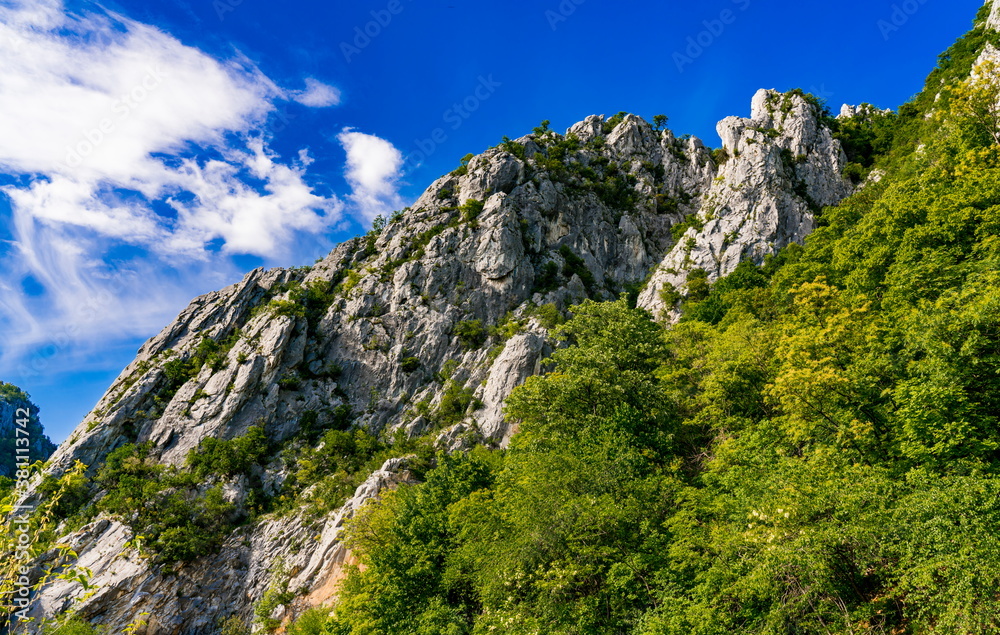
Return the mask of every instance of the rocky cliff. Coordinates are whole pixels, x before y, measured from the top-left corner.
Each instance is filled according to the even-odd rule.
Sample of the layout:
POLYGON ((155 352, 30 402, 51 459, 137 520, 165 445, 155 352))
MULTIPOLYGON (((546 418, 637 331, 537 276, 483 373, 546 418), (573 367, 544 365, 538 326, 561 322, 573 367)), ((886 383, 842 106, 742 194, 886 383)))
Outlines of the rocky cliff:
POLYGON ((837 204, 853 191, 851 184, 841 176, 847 163, 847 157, 829 129, 823 125, 821 107, 801 95, 762 90, 754 96, 750 119, 729 117, 718 124, 718 132, 723 142, 722 163, 709 188, 701 196, 701 204, 695 225, 688 229, 665 257, 640 297, 640 305, 656 314, 664 312, 676 316, 675 292, 684 290, 689 272, 695 268, 704 270, 712 281, 731 272, 746 258, 760 265, 765 257, 794 242, 801 243, 813 229, 815 216, 823 207, 837 204))
MULTIPOLYGON (((506 396, 528 377, 541 371, 547 353, 559 344, 549 334, 569 306, 585 299, 611 299, 623 293, 638 294, 639 305, 668 318, 675 307, 665 287, 683 290, 688 270, 703 268, 713 279, 730 271, 745 257, 757 261, 808 235, 819 207, 837 203, 853 190, 841 174, 846 160, 818 105, 800 93, 760 92, 754 97, 750 119, 729 118, 718 124, 725 148, 712 153, 698 138, 679 138, 632 115, 592 116, 560 135, 544 129, 489 150, 439 180, 380 231, 344 243, 311 269, 252 271, 241 283, 194 300, 173 323, 145 344, 88 417, 52 457, 49 474, 56 477, 80 460, 93 476, 111 452, 127 444, 146 444, 149 462, 181 468, 206 439, 236 440, 262 428, 273 451, 246 476, 209 478, 205 486, 220 484, 228 502, 239 506, 249 497, 309 496, 285 487, 290 474, 301 468, 294 457, 317 441, 304 430, 352 426, 392 439, 426 437, 446 451, 481 443, 504 446, 516 428, 501 413, 506 396)), ((348 553, 338 542, 343 521, 363 502, 387 487, 415 478, 402 455, 372 474, 339 512, 319 516, 295 507, 257 517, 234 530, 217 553, 168 567, 132 549, 130 519, 102 515, 64 537, 94 574, 95 593, 79 603, 80 615, 119 630, 141 614, 148 614, 145 633, 217 633, 221 618, 236 615, 246 623, 278 576, 285 591, 270 617, 278 620, 330 599, 348 553)), ((48 585, 35 600, 34 615, 51 615, 70 607, 83 590, 73 582, 48 585)))
POLYGON ((45 435, 39 416, 39 409, 25 392, 13 385, 0 381, 0 476, 14 479, 20 454, 15 450, 26 446, 29 451, 27 458, 29 462, 48 459, 56 448, 49 438, 45 435), (17 421, 27 419, 26 425, 21 428, 21 433, 17 432, 18 426, 17 421))

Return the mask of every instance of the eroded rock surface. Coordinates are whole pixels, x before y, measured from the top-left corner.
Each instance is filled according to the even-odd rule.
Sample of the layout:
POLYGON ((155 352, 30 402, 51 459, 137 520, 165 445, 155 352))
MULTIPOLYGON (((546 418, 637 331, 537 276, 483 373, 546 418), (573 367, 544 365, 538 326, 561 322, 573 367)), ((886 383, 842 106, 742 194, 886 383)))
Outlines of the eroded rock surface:
POLYGON ((842 175, 848 161, 840 144, 824 124, 820 108, 802 95, 761 90, 754 96, 750 119, 730 117, 719 123, 718 132, 723 142, 724 161, 710 187, 701 196, 701 205, 694 223, 668 253, 640 297, 639 305, 658 315, 677 316, 672 291, 684 292, 689 272, 702 268, 711 282, 733 271, 741 261, 750 260, 757 264, 791 243, 801 243, 814 227, 815 215, 822 207, 837 204, 852 192, 853 186, 842 175))

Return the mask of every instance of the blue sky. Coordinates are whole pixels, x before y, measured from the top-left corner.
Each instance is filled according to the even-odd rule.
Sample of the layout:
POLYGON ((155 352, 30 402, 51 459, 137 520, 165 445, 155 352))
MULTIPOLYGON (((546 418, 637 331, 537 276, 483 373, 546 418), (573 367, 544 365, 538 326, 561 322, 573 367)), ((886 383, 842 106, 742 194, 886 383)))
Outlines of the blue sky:
POLYGON ((168 323, 196 295, 230 284, 254 267, 310 264, 341 240, 361 232, 375 214, 404 206, 466 154, 526 133, 545 118, 561 130, 593 113, 667 114, 674 132, 694 134, 716 147, 715 123, 727 115, 748 115, 750 99, 758 88, 803 88, 824 97, 836 111, 842 103, 870 102, 894 109, 918 91, 940 52, 971 26, 979 0, 823 3, 755 0, 713 0, 699 3, 587 0, 520 1, 412 0, 266 2, 262 0, 122 0, 100 4, 68 0, 0 0, 0 187, 0 377, 31 392, 54 441, 66 438, 144 341, 168 323))

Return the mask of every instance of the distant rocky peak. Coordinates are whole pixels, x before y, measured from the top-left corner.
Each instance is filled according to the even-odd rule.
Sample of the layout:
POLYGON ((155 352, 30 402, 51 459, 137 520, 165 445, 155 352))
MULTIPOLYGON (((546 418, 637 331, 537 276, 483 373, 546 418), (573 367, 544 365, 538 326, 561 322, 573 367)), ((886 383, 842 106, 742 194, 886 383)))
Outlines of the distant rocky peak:
POLYGON ((822 121, 823 113, 819 104, 799 91, 782 93, 772 90, 762 89, 756 93, 752 101, 751 118, 728 117, 718 124, 717 130, 723 142, 723 147, 731 154, 738 154, 746 150, 749 144, 770 142, 792 151, 796 155, 804 155, 814 149, 817 143, 826 142, 822 121))
POLYGON ((703 194, 699 212, 684 219, 683 232, 673 231, 677 241, 654 273, 639 299, 639 305, 666 319, 677 319, 678 303, 685 293, 689 277, 697 270, 711 282, 730 273, 744 260, 760 263, 789 244, 802 242, 815 226, 815 215, 822 207, 837 204, 852 193, 853 187, 843 174, 848 161, 839 141, 835 140, 827 121, 828 115, 816 99, 799 91, 782 93, 772 90, 760 90, 753 98, 750 118, 729 117, 720 122, 717 129, 723 143, 718 172, 707 192, 703 194))
POLYGON ((869 118, 876 115, 886 115, 891 113, 892 109, 881 109, 868 103, 864 103, 857 106, 846 104, 843 105, 837 118, 842 119, 863 118, 861 119, 869 118))
POLYGON ((0 380, 0 477, 14 478, 18 463, 26 460, 29 464, 39 460, 45 461, 56 448, 45 434, 39 416, 39 408, 30 399, 29 395, 18 387, 0 380), (14 449, 23 448, 26 441, 28 457, 14 449))

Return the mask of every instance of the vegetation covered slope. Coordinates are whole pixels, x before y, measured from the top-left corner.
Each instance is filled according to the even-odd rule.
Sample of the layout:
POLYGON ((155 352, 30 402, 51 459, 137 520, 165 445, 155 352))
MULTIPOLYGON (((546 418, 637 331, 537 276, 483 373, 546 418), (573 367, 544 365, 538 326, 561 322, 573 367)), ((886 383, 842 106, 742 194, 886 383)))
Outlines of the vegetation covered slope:
POLYGON ((981 25, 947 53, 922 94, 898 116, 870 117, 884 151, 857 163, 881 166, 888 174, 825 215, 804 248, 792 246, 763 268, 747 264, 714 285, 694 285, 681 324, 665 330, 626 301, 580 304, 562 331, 569 346, 552 355, 555 372, 529 381, 508 400, 508 415, 522 423, 508 451, 443 456, 424 484, 402 487, 354 519, 350 541, 362 565, 347 578, 339 604, 328 619, 310 612, 298 632, 361 633, 640 633, 644 634, 801 633, 993 633, 1000 629, 1000 164, 997 73, 988 62, 967 79, 986 37, 981 25))

